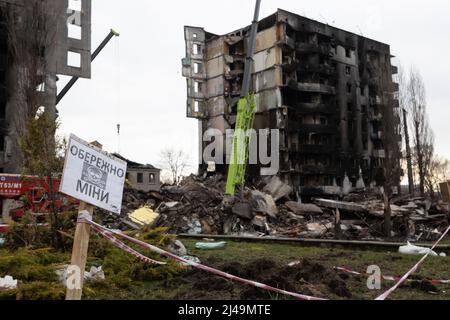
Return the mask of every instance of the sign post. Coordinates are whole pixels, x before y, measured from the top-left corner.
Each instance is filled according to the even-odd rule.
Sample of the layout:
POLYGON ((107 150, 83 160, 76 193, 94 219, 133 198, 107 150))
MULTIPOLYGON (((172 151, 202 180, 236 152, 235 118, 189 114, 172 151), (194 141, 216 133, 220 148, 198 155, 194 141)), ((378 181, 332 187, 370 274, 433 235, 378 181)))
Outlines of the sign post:
MULTIPOLYGON (((78 218, 92 219, 95 206, 120 215, 127 164, 125 162, 112 156, 107 153, 102 151, 102 146, 97 142, 89 144, 73 135, 71 135, 65 161, 64 171, 60 187, 60 192, 80 200, 78 218)), ((87 258, 91 227, 83 223, 78 223, 76 229, 71 261, 71 265, 68 271, 76 274, 68 274, 69 278, 75 277, 75 281, 67 285, 66 300, 81 300, 83 284, 87 258)))

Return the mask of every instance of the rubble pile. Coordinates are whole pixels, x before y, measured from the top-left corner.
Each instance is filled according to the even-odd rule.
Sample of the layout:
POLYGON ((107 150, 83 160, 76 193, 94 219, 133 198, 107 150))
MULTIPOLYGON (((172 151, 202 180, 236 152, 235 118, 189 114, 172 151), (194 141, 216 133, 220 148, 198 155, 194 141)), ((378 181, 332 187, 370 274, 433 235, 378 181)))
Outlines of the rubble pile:
MULTIPOLYGON (((313 199, 312 203, 301 203, 292 198, 292 188, 276 177, 261 181, 257 185, 246 187, 238 197, 228 197, 224 195, 226 181, 223 176, 199 177, 193 175, 188 177, 178 186, 163 186, 160 192, 145 193, 128 189, 124 193, 123 213, 119 223, 113 226, 119 228, 134 227, 127 215, 140 208, 146 207, 155 212, 157 217, 151 227, 167 227, 171 233, 226 235, 263 236, 326 239, 335 239, 339 234, 339 239, 348 240, 383 240, 384 206, 381 193, 374 191, 351 193, 339 201, 327 199, 313 199)), ((449 205, 442 202, 433 202, 427 199, 405 196, 391 200, 393 231, 392 238, 407 239, 413 241, 438 239, 449 223, 449 205)))

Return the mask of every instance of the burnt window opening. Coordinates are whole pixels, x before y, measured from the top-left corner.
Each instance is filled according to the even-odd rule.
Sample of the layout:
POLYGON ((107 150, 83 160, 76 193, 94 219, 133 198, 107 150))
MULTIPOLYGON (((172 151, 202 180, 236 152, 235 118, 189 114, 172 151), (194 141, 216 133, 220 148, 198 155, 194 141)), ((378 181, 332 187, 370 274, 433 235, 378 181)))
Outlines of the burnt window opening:
POLYGON ((2 99, 1 101, 0 99, 0 119, 4 120, 6 117, 6 101, 2 99))
POLYGON ((348 112, 351 113, 353 112, 353 107, 352 103, 348 103, 347 106, 348 112))
POLYGON ((351 75, 351 67, 350 66, 346 66, 345 69, 346 76, 347 75, 351 75))
POLYGON ((144 181, 144 177, 143 173, 137 173, 137 183, 142 184, 144 181))
POLYGON ((362 105, 361 108, 361 112, 362 114, 366 114, 367 113, 367 109, 366 105, 362 105))
POLYGON ((129 172, 127 172, 126 175, 126 180, 129 180, 130 176, 129 172))
POLYGON ((347 93, 351 94, 352 92, 352 85, 353 84, 349 83, 347 85, 347 93))
POLYGON ((348 48, 345 48, 345 54, 347 58, 351 58, 351 54, 352 50, 348 48))
POLYGON ((4 152, 5 150, 5 136, 1 135, 0 136, 0 152, 4 152))
POLYGON ((193 33, 193 35, 192 35, 194 39, 197 39, 198 38, 198 34, 197 33, 193 33))
POLYGON ((154 185, 155 183, 156 185, 156 178, 154 173, 150 173, 149 176, 149 183, 154 185))

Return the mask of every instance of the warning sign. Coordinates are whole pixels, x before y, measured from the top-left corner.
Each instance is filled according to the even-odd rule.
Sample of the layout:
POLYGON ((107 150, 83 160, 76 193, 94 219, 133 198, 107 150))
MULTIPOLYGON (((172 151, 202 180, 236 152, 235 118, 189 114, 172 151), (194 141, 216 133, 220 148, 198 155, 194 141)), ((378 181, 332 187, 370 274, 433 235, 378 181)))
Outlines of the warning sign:
POLYGON ((68 148, 66 155, 64 170, 60 188, 60 192, 90 204, 114 213, 120 214, 121 208, 124 184, 126 175, 127 163, 93 146, 73 135, 71 135, 68 148))

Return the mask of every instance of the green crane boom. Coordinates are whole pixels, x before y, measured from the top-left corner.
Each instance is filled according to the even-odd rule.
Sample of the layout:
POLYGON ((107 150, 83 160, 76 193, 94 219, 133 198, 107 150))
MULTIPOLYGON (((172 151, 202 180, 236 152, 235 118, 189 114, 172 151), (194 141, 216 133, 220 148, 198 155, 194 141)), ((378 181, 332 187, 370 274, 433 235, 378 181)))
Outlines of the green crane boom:
POLYGON ((256 107, 255 95, 250 93, 250 88, 253 65, 253 57, 255 49, 261 0, 257 0, 256 3, 255 11, 250 33, 248 49, 245 66, 241 95, 237 108, 237 118, 233 142, 231 160, 228 171, 228 177, 226 189, 226 195, 234 196, 236 191, 237 186, 243 187, 245 183, 245 177, 249 156, 249 150, 251 135, 250 129, 253 129, 256 107))

